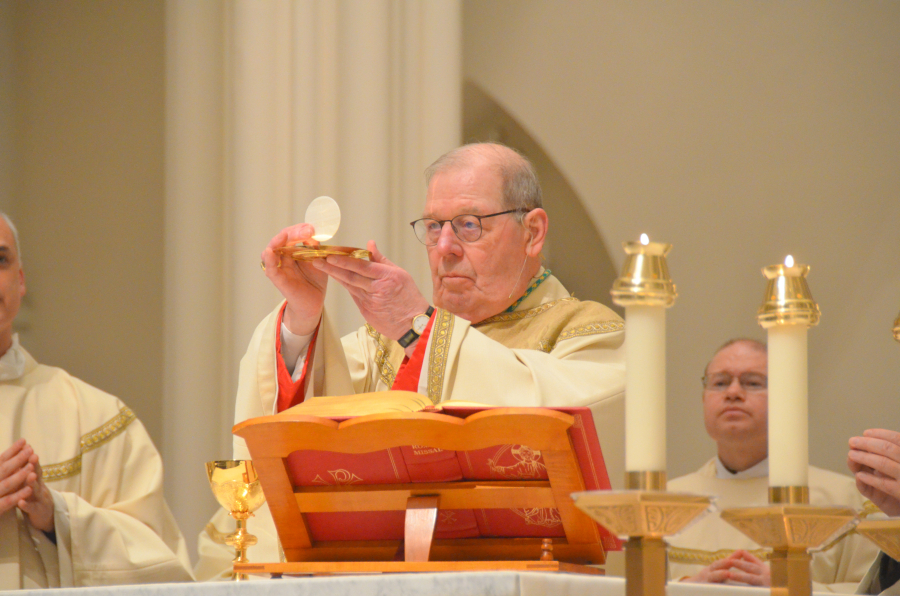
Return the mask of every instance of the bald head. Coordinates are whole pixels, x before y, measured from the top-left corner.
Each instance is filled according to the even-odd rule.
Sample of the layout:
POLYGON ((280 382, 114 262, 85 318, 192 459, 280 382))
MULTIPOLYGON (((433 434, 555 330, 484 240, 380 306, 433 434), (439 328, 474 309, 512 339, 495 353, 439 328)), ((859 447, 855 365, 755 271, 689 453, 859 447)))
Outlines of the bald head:
POLYGON ((502 209, 518 209, 519 213, 515 214, 520 221, 528 211, 542 207, 542 196, 540 187, 532 165, 529 160, 513 149, 499 143, 475 143, 462 146, 443 155, 425 170, 426 186, 430 186, 432 178, 438 173, 484 165, 488 166, 500 175, 502 186, 502 209))
POLYGON ((721 345, 714 353, 704 370, 704 376, 708 376, 709 372, 709 365, 719 353, 728 348, 737 344, 745 345, 749 348, 767 356, 767 345, 763 342, 754 339, 746 338, 733 338, 721 345))

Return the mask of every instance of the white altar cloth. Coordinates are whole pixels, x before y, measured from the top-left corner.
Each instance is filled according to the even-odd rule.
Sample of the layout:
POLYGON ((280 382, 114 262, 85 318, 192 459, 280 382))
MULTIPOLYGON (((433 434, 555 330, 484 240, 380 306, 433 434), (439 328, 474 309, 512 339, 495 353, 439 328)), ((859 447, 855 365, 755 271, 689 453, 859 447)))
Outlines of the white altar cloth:
MULTIPOLYGON (((384 596, 458 596, 625 596, 625 583, 623 578, 558 573, 501 571, 412 574, 384 574, 320 577, 287 577, 280 579, 257 579, 245 582, 228 582, 182 583, 18 591, 4 593, 19 596, 78 596, 83 594, 117 596, 384 596)), ((737 586, 673 583, 668 586, 667 596, 766 596, 771 593, 768 589, 737 586)))

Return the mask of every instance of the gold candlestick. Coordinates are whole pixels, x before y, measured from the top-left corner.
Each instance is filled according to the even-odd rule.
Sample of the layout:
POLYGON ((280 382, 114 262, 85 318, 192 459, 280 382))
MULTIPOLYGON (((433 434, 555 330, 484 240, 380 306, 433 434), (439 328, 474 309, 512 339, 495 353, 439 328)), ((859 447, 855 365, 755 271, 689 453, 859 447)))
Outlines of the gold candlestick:
POLYGON ((663 538, 678 532, 699 516, 710 510, 710 497, 653 490, 627 490, 623 491, 588 491, 572 495, 576 505, 593 519, 618 536, 627 538, 625 545, 626 571, 626 596, 665 596, 667 576, 666 565, 666 543, 663 538))
MULTIPOLYGON (((253 463, 247 460, 219 460, 206 463, 207 476, 213 493, 220 504, 236 521, 237 530, 226 537, 226 543, 236 548, 233 563, 244 563, 248 561, 246 554, 247 548, 257 543, 257 538, 246 530, 246 520, 266 501, 253 463)), ((233 572, 231 579, 237 581, 249 579, 247 574, 233 572)))
POLYGON ((762 327, 767 329, 776 325, 793 324, 804 324, 811 327, 819 323, 820 309, 812 297, 806 279, 810 269, 809 265, 793 264, 792 258, 789 264, 780 264, 767 266, 762 270, 767 280, 765 299, 758 311, 758 322, 762 327))
POLYGON ((781 505, 762 507, 729 509, 721 513, 720 517, 759 544, 773 549, 769 559, 771 575, 771 594, 779 596, 811 596, 810 554, 809 549, 819 547, 849 531, 857 520, 855 512, 849 507, 820 507, 803 504, 797 505, 781 505))
POLYGON ((612 300, 626 310, 625 368, 626 373, 625 424, 626 454, 625 469, 633 478, 626 478, 627 488, 664 490, 666 462, 666 403, 665 310, 674 304, 677 293, 668 271, 666 256, 672 248, 670 244, 653 242, 644 234, 639 242, 623 242, 626 256, 621 275, 615 281, 611 290, 612 300), (643 475, 663 473, 662 481, 653 486, 631 483, 643 475))
MULTIPOLYGON (((769 378, 770 382, 769 409, 769 456, 807 453, 806 376, 806 328, 818 324, 820 312, 805 280, 810 268, 805 265, 794 265, 790 256, 785 263, 764 268, 763 273, 768 280, 764 302, 758 311, 758 323, 769 332, 769 378), (774 423, 781 423, 792 418, 796 426, 778 428, 774 423), (789 404, 788 399, 796 396, 801 393, 802 401, 789 404), (779 382, 777 389, 784 392, 776 394, 774 379, 779 382), (799 370, 788 369, 789 364, 798 366, 799 370)), ((762 546, 770 547, 771 593, 781 596, 809 596, 812 591, 809 549, 819 547, 847 532, 857 521, 856 513, 848 507, 821 507, 809 505, 809 490, 806 483, 794 482, 769 487, 769 506, 731 509, 722 512, 720 517, 762 546)), ((786 479, 806 478, 809 457, 804 457, 801 470, 794 460, 794 467, 770 460, 770 477, 776 482, 786 479)))
POLYGON ((808 441, 806 328, 817 324, 820 317, 820 309, 812 297, 806 279, 810 268, 806 265, 794 264, 792 256, 787 256, 785 263, 765 267, 762 271, 767 280, 764 302, 758 310, 757 321, 769 334, 769 421, 770 484, 770 503, 797 504, 808 503, 807 471, 808 463, 808 441))
POLYGON ((667 577, 665 536, 676 533, 709 509, 710 497, 666 492, 665 443, 665 309, 674 304, 677 293, 668 271, 666 256, 671 248, 671 244, 651 243, 644 234, 640 242, 623 243, 626 254, 621 276, 614 283, 611 294, 615 303, 626 308, 626 474, 624 491, 591 491, 573 495, 576 505, 592 518, 618 536, 625 537, 626 596, 664 596, 667 577))
POLYGON ((883 551, 892 558, 896 560, 900 560, 900 518, 896 518, 873 520, 866 520, 860 521, 856 527, 856 531, 873 542, 883 551))
POLYGON ((647 242, 624 242, 623 247, 626 253, 621 276, 616 279, 610 292, 615 303, 621 306, 640 305, 659 305, 669 307, 673 305, 677 295, 676 288, 670 277, 667 265, 666 256, 673 246, 666 243, 651 242, 644 236, 647 242))

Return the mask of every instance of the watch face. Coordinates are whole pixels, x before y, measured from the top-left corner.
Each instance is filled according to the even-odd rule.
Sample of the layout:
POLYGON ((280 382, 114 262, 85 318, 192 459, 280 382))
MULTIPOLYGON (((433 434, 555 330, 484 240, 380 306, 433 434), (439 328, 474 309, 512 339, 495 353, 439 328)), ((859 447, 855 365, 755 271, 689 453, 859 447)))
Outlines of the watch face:
POLYGON ((430 317, 424 314, 421 314, 416 316, 413 320, 412 325, 413 330, 420 336, 427 326, 430 317))

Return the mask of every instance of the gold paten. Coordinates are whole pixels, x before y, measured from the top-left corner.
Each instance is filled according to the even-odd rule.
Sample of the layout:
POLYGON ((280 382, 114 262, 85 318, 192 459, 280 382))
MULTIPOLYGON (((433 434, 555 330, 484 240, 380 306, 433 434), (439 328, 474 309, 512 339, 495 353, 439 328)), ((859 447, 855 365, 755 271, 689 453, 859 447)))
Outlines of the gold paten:
POLYGON ((781 486, 777 487, 769 487, 769 503, 774 505, 779 504, 787 504, 794 505, 809 504, 809 490, 808 486, 781 486))
POLYGON ((324 258, 328 256, 347 256, 359 259, 371 259, 371 252, 365 249, 349 247, 323 245, 313 246, 309 246, 302 243, 298 243, 274 249, 275 252, 283 256, 287 256, 299 261, 311 261, 318 258, 324 258))
POLYGON ((814 326, 819 322, 820 309, 812 297, 806 279, 810 266, 798 264, 790 267, 783 264, 766 266, 761 270, 768 280, 764 302, 758 310, 758 323, 765 329, 778 325, 799 324, 814 326))
POLYGON ((721 513, 721 518, 762 546, 772 548, 770 562, 772 594, 780 596, 809 596, 812 592, 810 569, 811 556, 808 549, 816 549, 850 530, 857 520, 855 512, 849 507, 822 507, 807 505, 771 505, 767 507, 739 508, 726 510, 721 513))
POLYGON ((900 518, 890 518, 892 519, 868 520, 860 521, 856 527, 856 531, 873 542, 883 551, 892 558, 896 560, 900 560, 900 518))
POLYGON ((625 488, 629 490, 652 491, 666 491, 667 475, 665 471, 654 471, 638 472, 628 471, 625 476, 625 488))
MULTIPOLYGON (((665 596, 667 575, 666 568, 666 544, 662 537, 679 532, 692 521, 710 509, 710 497, 651 490, 647 491, 630 490, 626 491, 590 491, 571 494, 576 506, 617 536, 628 536, 625 546, 626 572, 626 596, 665 596)), ((661 475, 664 484, 666 473, 656 472, 661 475)))
POLYGON ((610 292, 614 303, 621 306, 630 306, 635 305, 672 307, 677 296, 676 288, 670 277, 665 256, 672 249, 672 244, 652 242, 645 244, 638 242, 624 242, 623 246, 627 256, 623 265, 621 276, 616 279, 610 292))
MULTIPOLYGON (((247 547, 257 544, 257 537, 246 531, 246 520, 266 501, 253 462, 246 460, 217 460, 206 463, 207 476, 213 493, 219 503, 236 520, 237 530, 225 538, 225 542, 235 548, 235 557, 232 564, 249 562, 246 556, 247 547)), ((238 581, 249 579, 247 574, 232 573, 231 579, 238 581)))

